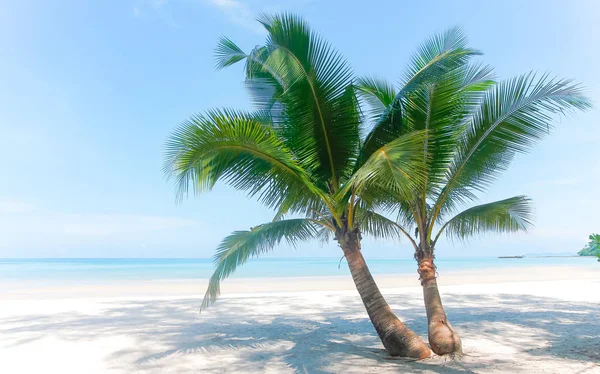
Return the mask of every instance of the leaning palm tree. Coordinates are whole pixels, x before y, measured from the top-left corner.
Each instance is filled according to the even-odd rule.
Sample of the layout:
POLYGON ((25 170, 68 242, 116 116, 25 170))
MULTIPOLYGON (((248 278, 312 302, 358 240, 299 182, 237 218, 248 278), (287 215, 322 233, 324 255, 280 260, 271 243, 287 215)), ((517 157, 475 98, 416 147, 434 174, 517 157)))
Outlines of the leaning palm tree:
MULTIPOLYGON (((344 254, 357 289, 376 330, 388 354, 421 358, 429 356, 431 352, 424 342, 396 317, 378 289, 361 253, 361 233, 383 236, 395 235, 393 223, 370 210, 371 203, 390 194, 407 198, 423 181, 426 170, 421 151, 426 131, 415 131, 390 139, 389 135, 398 124, 391 117, 367 132, 355 90, 352 72, 345 60, 298 17, 285 15, 258 18, 268 33, 266 43, 246 54, 230 40, 223 37, 216 50, 216 67, 223 68, 245 60, 246 84, 258 109, 251 113, 232 110, 213 110, 184 122, 168 139, 165 170, 174 179, 179 196, 185 196, 190 188, 200 193, 222 181, 257 198, 276 212, 273 221, 258 225, 247 231, 235 231, 221 242, 214 256, 215 267, 201 309, 205 308, 215 301, 220 292, 220 282, 250 258, 270 251, 283 240, 291 245, 319 236, 335 238, 344 254)), ((469 56, 470 51, 455 48, 414 76, 408 92, 429 76, 469 56)))
MULTIPOLYGON (((590 102, 582 95, 581 88, 568 80, 550 79, 547 74, 539 77, 531 73, 498 83, 493 80, 491 68, 464 60, 458 60, 446 70, 431 74, 410 92, 394 91, 393 85, 380 80, 365 78, 360 81, 359 90, 373 107, 378 123, 386 121, 388 117, 395 116, 399 125, 393 135, 401 138, 415 131, 429 131, 422 152, 423 161, 427 163, 426 175, 408 197, 391 194, 389 200, 379 204, 398 213, 397 227, 411 242, 417 262, 428 319, 429 341, 432 350, 438 354, 457 354, 462 352, 461 339, 448 320, 441 301, 436 279, 435 248, 443 232, 450 238, 462 240, 488 232, 504 233, 526 230, 532 223, 530 200, 522 195, 476 206, 468 207, 468 203, 477 199, 477 192, 483 192, 509 165, 516 153, 525 152, 549 131, 554 114, 590 108, 590 102)), ((454 28, 425 42, 412 59, 405 81, 449 50, 466 49, 466 36, 460 29, 454 28)))

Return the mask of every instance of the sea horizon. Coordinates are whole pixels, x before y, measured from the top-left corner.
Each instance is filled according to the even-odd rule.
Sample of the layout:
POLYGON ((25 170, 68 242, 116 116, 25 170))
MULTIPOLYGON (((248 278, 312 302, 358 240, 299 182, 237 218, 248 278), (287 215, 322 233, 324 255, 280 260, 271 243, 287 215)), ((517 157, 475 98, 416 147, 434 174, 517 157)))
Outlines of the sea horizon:
MULTIPOLYGON (((207 258, 62 258, 0 258, 0 281, 26 281, 30 280, 77 281, 205 279, 212 275, 214 265, 212 259, 207 258)), ((250 259, 244 266, 237 269, 231 278, 265 278, 316 277, 349 275, 349 271, 343 258, 325 257, 270 257, 250 259)), ((487 256, 485 257, 442 257, 435 259, 439 271, 468 271, 486 269, 541 267, 579 267, 584 268, 597 266, 596 257, 568 256, 547 257, 543 256, 529 256, 522 258, 502 258, 487 256)), ((374 275, 397 275, 416 274, 416 264, 413 258, 367 258, 367 264, 374 275)))

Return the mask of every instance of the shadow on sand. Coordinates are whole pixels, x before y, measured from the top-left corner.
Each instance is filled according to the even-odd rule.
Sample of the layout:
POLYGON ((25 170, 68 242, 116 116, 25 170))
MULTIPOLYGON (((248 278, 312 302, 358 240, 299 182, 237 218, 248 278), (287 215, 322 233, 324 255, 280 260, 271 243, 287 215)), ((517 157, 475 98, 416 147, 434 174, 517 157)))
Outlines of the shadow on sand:
MULTIPOLYGON (((600 369, 600 335, 600 310, 594 305, 521 295, 444 295, 446 308, 453 324, 462 333, 466 356, 458 362, 436 358, 418 362, 390 359, 384 352, 357 296, 336 294, 313 297, 300 294, 295 296, 241 297, 223 299, 202 315, 198 314, 199 299, 193 299, 98 302, 99 312, 91 314, 76 313, 40 314, 0 319, 0 331, 9 346, 24 345, 48 336, 84 343, 104 337, 127 336, 137 343, 123 348, 118 347, 105 359, 112 368, 126 372, 278 372, 317 373, 344 372, 371 373, 394 372, 473 373, 494 369, 501 371, 535 371, 536 363, 549 360, 580 366, 582 371, 600 369)), ((415 295, 394 294, 387 297, 394 310, 413 330, 426 338, 426 321, 422 303, 415 295)))

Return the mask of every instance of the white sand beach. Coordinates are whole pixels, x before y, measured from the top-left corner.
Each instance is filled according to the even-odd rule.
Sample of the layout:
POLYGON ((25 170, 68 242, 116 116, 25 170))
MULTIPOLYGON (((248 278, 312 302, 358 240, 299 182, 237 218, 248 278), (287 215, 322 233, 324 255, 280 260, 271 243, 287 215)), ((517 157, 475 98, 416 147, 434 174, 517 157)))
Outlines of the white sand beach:
MULTIPOLYGON (((386 356, 349 277, 232 280, 225 282, 223 297, 207 312, 197 313, 205 285, 196 281, 176 281, 62 285, 2 284, 0 298, 0 373, 307 373, 600 373, 600 268, 588 270, 560 267, 441 273, 440 283, 444 304, 452 324, 462 334, 465 354, 459 361, 435 357, 421 361, 394 359, 386 356)), ((421 291, 415 276, 375 276, 393 310, 415 331, 426 339, 427 329, 421 291)))

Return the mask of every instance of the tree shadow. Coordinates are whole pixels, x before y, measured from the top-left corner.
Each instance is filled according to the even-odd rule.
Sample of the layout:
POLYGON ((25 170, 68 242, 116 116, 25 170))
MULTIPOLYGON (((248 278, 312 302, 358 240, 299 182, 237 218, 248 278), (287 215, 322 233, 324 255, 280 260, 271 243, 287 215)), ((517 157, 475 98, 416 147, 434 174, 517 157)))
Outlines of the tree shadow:
MULTIPOLYGON (((467 355, 460 360, 450 360, 438 357, 421 361, 392 359, 386 355, 357 295, 336 293, 312 295, 298 293, 284 296, 224 298, 206 312, 198 313, 199 299, 131 300, 119 302, 97 302, 94 313, 71 312, 48 314, 43 313, 0 319, 0 330, 7 347, 23 346, 48 336, 83 344, 100 338, 126 336, 136 343, 116 348, 103 360, 112 368, 130 372, 248 372, 345 373, 397 372, 474 373, 496 368, 500 371, 527 371, 548 360, 560 360, 561 364, 583 369, 600 362, 600 316, 596 305, 523 295, 444 295, 446 310, 453 324, 462 335, 467 355)), ((386 296, 399 317, 426 340, 427 326, 422 301, 412 295, 395 294, 386 296)))

